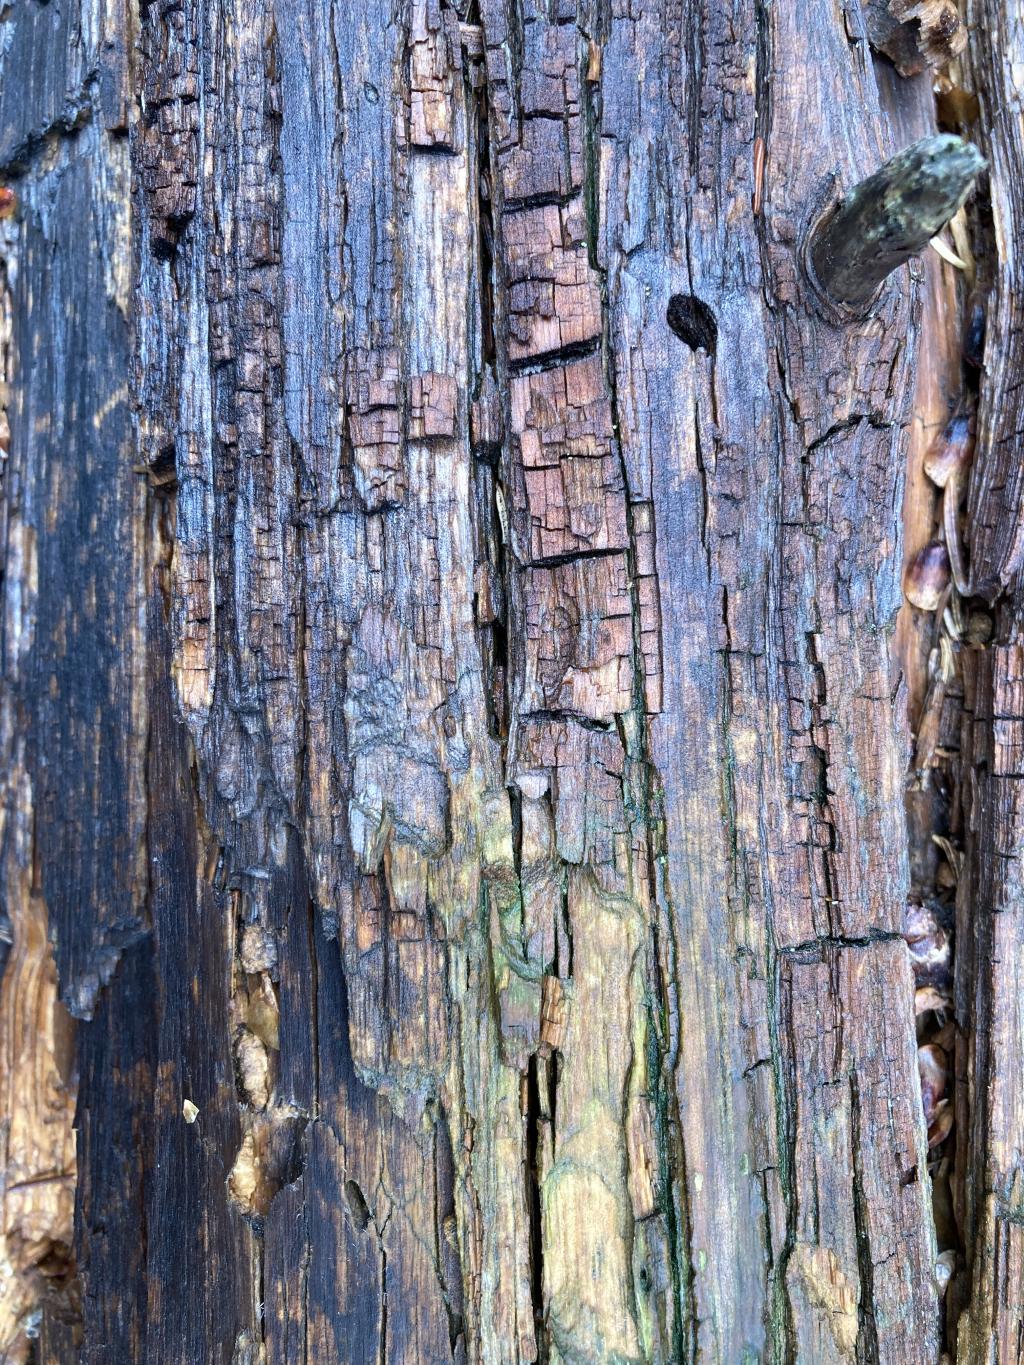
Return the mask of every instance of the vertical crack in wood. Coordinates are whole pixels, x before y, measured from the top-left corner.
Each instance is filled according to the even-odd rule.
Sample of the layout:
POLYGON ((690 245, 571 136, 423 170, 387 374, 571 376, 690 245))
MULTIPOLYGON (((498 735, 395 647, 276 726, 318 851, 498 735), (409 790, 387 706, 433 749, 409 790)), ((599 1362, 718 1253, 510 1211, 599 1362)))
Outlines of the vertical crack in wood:
POLYGON ((528 1063, 526 1082, 526 1149, 525 1164, 527 1205, 529 1222, 531 1290, 537 1339, 537 1365, 543 1365, 550 1358, 544 1315, 544 1253, 540 1179, 541 1110, 538 1077, 538 1055, 533 1052, 528 1063))
POLYGON ((865 1205, 866 1201, 862 1163, 861 1145, 863 1140, 860 1097, 857 1075, 852 1073, 849 1080, 851 1121, 850 1129, 853 1188, 852 1194, 861 1289, 857 1310, 857 1359, 867 1365, 880 1365, 878 1329, 874 1314, 874 1277, 872 1244, 868 1229, 865 1205))

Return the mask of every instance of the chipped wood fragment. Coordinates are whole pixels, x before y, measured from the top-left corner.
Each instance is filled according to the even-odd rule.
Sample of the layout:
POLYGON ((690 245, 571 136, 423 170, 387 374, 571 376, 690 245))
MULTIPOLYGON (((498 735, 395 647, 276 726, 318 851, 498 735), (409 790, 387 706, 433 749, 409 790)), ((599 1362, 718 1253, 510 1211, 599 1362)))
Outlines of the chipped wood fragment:
POLYGON ((457 435, 458 406, 458 386, 454 375, 428 374, 412 376, 409 394, 409 415, 407 433, 410 440, 430 440, 440 438, 451 438, 457 435))
POLYGON ((435 0, 416 0, 412 12, 409 37, 409 120, 408 139, 411 147, 434 150, 451 148, 455 133, 454 84, 457 68, 452 58, 452 40, 459 32, 452 27, 452 13, 435 0))
POLYGON ((545 975, 542 980, 541 1003, 541 1014, 539 1044, 542 1051, 553 1052, 560 1049, 565 1034, 567 1005, 563 984, 557 976, 545 975))
POLYGON ((759 216, 762 210, 764 187, 764 179, 766 156, 766 147, 765 140, 761 135, 757 135, 754 140, 753 149, 753 181, 752 212, 755 217, 759 216))
POLYGON ((574 561, 551 568, 532 568, 526 576, 524 613, 526 664, 523 686, 523 706, 528 710, 562 710, 604 722, 629 709, 632 703, 632 608, 624 555, 613 554, 574 561))
POLYGON ((535 562, 587 551, 624 549, 628 543, 625 494, 619 458, 615 448, 610 405, 599 355, 539 373, 515 377, 510 384, 511 427, 522 463, 522 490, 514 505, 517 513, 524 561, 535 562))
POLYGON ((940 235, 932 238, 928 245, 944 260, 955 268, 965 272, 969 270, 969 264, 955 253, 946 243, 940 235))
POLYGON ((584 206, 577 196, 568 206, 552 205, 507 211, 501 225, 508 272, 509 356, 512 361, 522 361, 598 341, 601 330, 600 283, 588 260, 584 206))
POLYGON ((245 972, 252 974, 266 971, 273 973, 277 966, 278 958, 276 934, 261 924, 247 924, 243 930, 239 954, 242 967, 245 972))
POLYGON ((946 63, 963 52, 968 42, 968 30, 954 0, 889 0, 889 11, 902 23, 917 23, 917 42, 928 63, 935 66, 946 63))

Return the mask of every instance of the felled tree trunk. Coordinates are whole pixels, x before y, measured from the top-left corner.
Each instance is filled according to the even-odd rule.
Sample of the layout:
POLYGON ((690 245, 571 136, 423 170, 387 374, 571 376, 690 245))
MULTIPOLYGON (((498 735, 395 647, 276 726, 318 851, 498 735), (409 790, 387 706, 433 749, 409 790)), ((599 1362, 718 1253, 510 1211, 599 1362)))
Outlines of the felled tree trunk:
POLYGON ((1020 228, 1024 154, 1016 105, 1023 29, 996 0, 972 0, 968 51, 953 7, 645 0, 404 0, 46 5, 29 0, 0 16, 0 365, 3 565, 0 868, 7 956, 0 992, 0 1356, 10 1362, 847 1362, 1011 1361, 1024 1326, 1020 823, 1023 722, 1020 228), (808 244, 847 191, 936 124, 936 63, 946 126, 977 141, 992 170, 955 237, 976 259, 977 289, 938 256, 890 275, 866 308, 843 307, 808 265, 808 244), (963 544, 938 610, 900 608, 903 561, 936 537, 963 544), (955 407, 977 428, 974 469, 941 494, 921 470, 955 407), (922 1022, 920 951, 906 912, 954 916, 955 1000, 944 956, 922 1022), (919 1043, 950 1058, 945 1097, 921 1093, 919 1043))

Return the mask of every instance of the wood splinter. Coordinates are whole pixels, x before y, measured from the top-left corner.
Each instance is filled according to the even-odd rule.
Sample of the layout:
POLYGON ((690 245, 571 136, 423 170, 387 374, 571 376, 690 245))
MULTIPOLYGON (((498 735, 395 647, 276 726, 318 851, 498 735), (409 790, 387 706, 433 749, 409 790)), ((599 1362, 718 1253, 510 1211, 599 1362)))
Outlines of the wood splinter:
POLYGON ((810 259, 818 286, 834 301, 855 310, 865 308, 886 276, 928 245, 961 207, 986 162, 976 147, 956 136, 945 134, 924 138, 893 157, 849 193, 835 212, 815 229, 810 242, 810 259))

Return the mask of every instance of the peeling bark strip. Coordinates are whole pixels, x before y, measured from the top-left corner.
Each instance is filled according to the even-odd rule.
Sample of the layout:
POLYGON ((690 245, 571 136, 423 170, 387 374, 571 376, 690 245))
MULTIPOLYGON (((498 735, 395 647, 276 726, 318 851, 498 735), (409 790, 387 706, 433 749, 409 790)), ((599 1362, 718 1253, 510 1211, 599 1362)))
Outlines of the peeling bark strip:
MULTIPOLYGON (((935 1237, 904 910, 909 883, 903 790, 908 755, 892 634, 900 597, 902 472, 918 341, 918 304, 905 271, 864 319, 824 317, 804 267, 807 238, 836 184, 859 185, 894 153, 887 128, 921 106, 873 68, 851 12, 823 3, 384 0, 364 13, 318 0, 181 0, 134 10, 21 7, 0 17, 0 175, 15 186, 14 213, 0 224, 3 589, 0 866, 10 953, 0 989, 0 1070, 7 1095, 35 1077, 31 1106, 7 1101, 0 1234, 0 1348, 42 1361, 423 1362, 934 1362, 940 1346, 935 1237)), ((960 890, 957 1002, 975 1105, 957 1094, 962 1163, 984 1175, 963 1209, 970 1287, 958 1290, 965 1351, 1014 1340, 1015 1186, 1012 1007, 1013 928, 975 911, 1012 903, 1019 635, 1010 599, 997 606, 998 642, 965 678, 969 872, 960 890)), ((991 598, 1016 581, 1019 501, 998 399, 1010 399, 1012 262, 1000 261, 968 505, 970 582, 991 598)), ((978 50, 994 100, 1013 45, 995 22, 978 50)), ((983 145, 995 172, 1013 164, 1013 129, 989 116, 983 145)), ((889 16, 938 24, 934 5, 889 16)))

